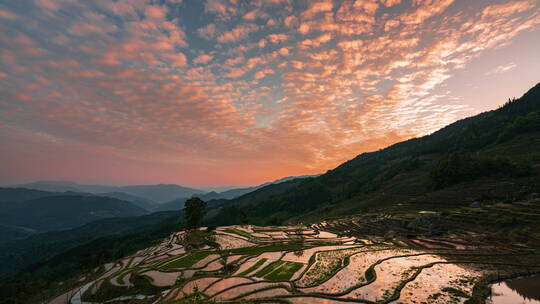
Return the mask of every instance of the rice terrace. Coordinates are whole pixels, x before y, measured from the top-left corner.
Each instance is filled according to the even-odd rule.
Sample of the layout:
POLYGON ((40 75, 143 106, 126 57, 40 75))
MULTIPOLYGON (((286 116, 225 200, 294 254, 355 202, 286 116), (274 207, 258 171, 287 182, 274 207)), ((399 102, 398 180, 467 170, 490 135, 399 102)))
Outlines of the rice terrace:
POLYGON ((485 237, 489 231, 473 230, 483 220, 490 220, 484 213, 491 211, 501 214, 526 213, 531 220, 540 215, 540 199, 511 204, 495 204, 481 209, 472 207, 460 208, 449 214, 426 212, 394 215, 382 214, 325 221, 315 225, 277 226, 264 226, 241 225, 178 231, 155 245, 115 262, 105 264, 85 276, 78 277, 65 284, 69 290, 47 303, 51 304, 128 303, 327 303, 482 303, 487 296, 489 284, 498 280, 540 272, 540 258, 537 251, 538 238, 528 238, 519 231, 511 231, 514 243, 508 238, 498 243, 485 237), (436 230, 448 223, 455 223, 456 216, 462 218, 461 227, 469 230, 451 229, 452 233, 440 233, 436 230), (377 230, 393 231, 392 235, 380 235, 377 230))
POLYGON ((0 0, 0 304, 540 304, 540 0, 0 0))

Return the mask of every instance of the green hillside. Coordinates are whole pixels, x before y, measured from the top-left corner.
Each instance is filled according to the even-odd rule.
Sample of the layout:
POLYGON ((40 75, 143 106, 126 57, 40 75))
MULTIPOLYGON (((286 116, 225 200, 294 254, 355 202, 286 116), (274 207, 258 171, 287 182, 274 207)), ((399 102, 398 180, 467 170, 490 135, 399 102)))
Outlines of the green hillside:
POLYGON ((534 192, 540 192, 540 182, 538 172, 540 161, 540 83, 519 99, 511 100, 499 109, 458 121, 430 135, 405 141, 375 152, 364 153, 319 177, 303 181, 298 185, 281 194, 268 197, 258 202, 251 202, 246 206, 231 200, 230 205, 243 205, 252 222, 261 224, 313 220, 331 216, 347 215, 373 209, 396 208, 444 208, 457 205, 464 205, 479 200, 513 200, 534 192))

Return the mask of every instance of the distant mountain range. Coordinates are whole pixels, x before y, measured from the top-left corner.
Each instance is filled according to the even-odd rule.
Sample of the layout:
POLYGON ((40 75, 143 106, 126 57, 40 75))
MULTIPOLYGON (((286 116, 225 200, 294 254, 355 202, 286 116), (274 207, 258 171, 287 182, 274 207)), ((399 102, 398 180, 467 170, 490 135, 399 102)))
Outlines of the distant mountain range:
POLYGON ((74 228, 99 219, 142 215, 152 212, 181 210, 189 197, 197 196, 214 204, 219 201, 226 201, 255 191, 269 185, 284 183, 290 180, 308 178, 309 176, 283 178, 278 180, 253 187, 234 189, 219 193, 215 192, 201 193, 200 190, 176 185, 105 186, 95 185, 83 185, 71 182, 53 181, 44 181, 21 185, 16 188, 0 188, 0 242, 22 239, 35 234, 52 231, 74 228), (163 203, 162 201, 172 197, 176 198, 163 203))
POLYGON ((75 192, 84 192, 96 194, 113 193, 123 193, 138 197, 157 204, 162 203, 181 197, 190 197, 196 194, 203 194, 205 191, 173 184, 143 185, 121 186, 95 185, 84 185, 67 181, 40 181, 36 182, 11 186, 11 187, 32 189, 45 191, 60 192, 72 191, 75 192))
POLYGON ((99 185, 86 185, 68 181, 39 181, 25 184, 21 184, 9 186, 9 188, 21 188, 52 192, 69 192, 98 194, 104 196, 116 198, 132 202, 148 210, 167 210, 169 209, 158 208, 158 205, 170 202, 197 196, 204 200, 219 199, 231 199, 253 191, 270 184, 278 183, 298 178, 314 177, 318 175, 306 175, 302 176, 294 176, 282 178, 274 181, 251 187, 235 188, 220 192, 197 189, 174 184, 141 185, 121 186, 99 185))
MULTIPOLYGON (((230 200, 255 191, 266 186, 276 184, 282 183, 293 180, 298 179, 302 179, 314 177, 319 175, 304 175, 302 176, 294 176, 282 178, 274 181, 251 187, 233 189, 221 192, 216 192, 212 191, 201 195, 193 195, 200 198, 205 201, 218 200, 230 200)), ((172 200, 161 205, 155 210, 159 211, 166 211, 179 210, 183 208, 185 201, 190 197, 182 197, 172 200)))
POLYGON ((30 234, 44 232, 74 228, 99 219, 143 215, 149 212, 130 202, 109 197, 68 193, 62 194, 23 189, 6 189, 0 188, 0 196, 2 200, 0 204, 0 240, 4 241, 24 237, 30 234), (24 194, 27 190, 29 194, 24 194))

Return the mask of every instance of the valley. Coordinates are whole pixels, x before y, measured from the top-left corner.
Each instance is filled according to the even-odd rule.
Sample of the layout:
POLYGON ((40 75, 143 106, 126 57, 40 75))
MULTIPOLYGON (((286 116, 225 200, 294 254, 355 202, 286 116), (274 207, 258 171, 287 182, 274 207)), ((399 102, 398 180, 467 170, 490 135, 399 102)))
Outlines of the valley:
MULTIPOLYGON (((540 272, 540 238, 529 233, 529 239, 515 231, 499 236, 498 242, 492 241, 489 229, 475 231, 465 226, 448 227, 442 232, 433 227, 442 225, 443 220, 433 213, 416 212, 397 216, 382 214, 331 220, 309 225, 269 226, 237 225, 175 232, 155 245, 138 251, 134 254, 96 268, 67 282, 48 304, 131 303, 302 303, 482 303, 488 297, 490 284, 507 278, 540 272)), ((484 208, 498 209, 501 213, 519 212, 532 218, 540 216, 540 200, 536 199, 511 205, 496 205, 484 208)), ((475 225, 489 209, 469 208, 452 211, 443 216, 449 220, 462 216, 464 225, 475 225)))

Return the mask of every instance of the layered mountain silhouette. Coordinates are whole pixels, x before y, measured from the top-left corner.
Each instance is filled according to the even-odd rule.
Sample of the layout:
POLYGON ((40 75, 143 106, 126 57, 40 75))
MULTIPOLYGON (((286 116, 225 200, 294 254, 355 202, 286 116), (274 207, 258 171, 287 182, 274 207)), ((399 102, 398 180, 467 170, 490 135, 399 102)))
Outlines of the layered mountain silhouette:
POLYGON ((96 194, 115 193, 124 193, 158 203, 162 203, 181 197, 190 197, 195 194, 203 194, 205 191, 173 184, 143 185, 119 186, 95 185, 84 185, 67 181, 40 181, 31 183, 15 185, 11 187, 33 189, 45 191, 60 192, 72 191, 75 192, 84 192, 96 194))

